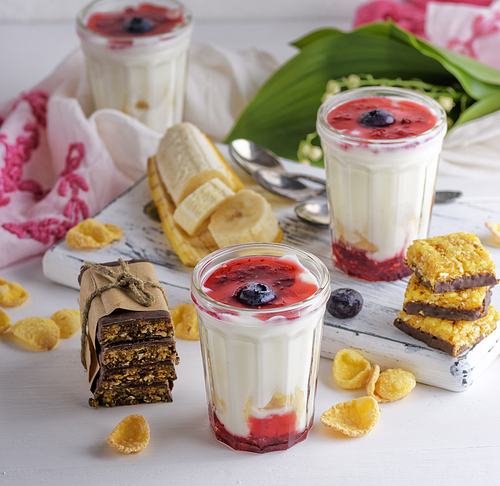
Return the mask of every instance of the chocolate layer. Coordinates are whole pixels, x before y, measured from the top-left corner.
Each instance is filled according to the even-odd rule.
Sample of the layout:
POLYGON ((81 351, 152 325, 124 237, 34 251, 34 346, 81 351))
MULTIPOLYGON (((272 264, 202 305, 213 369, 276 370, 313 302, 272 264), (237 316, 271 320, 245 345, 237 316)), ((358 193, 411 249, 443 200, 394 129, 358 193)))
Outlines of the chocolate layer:
POLYGON ((439 306, 431 304, 427 304, 422 302, 408 302, 404 303, 403 308, 406 313, 412 315, 420 315, 428 317, 451 320, 462 320, 473 321, 481 318, 487 315, 488 311, 488 307, 491 300, 491 291, 487 291, 486 295, 482 306, 475 309, 463 309, 439 306))
POLYGON ((462 290, 486 286, 492 287, 498 283, 496 276, 492 273, 487 273, 468 276, 449 280, 450 281, 440 281, 435 283, 434 286, 415 269, 413 269, 423 285, 425 285, 435 293, 442 293, 462 290))
POLYGON ((101 346, 98 352, 98 357, 100 366, 108 369, 121 367, 155 363, 159 361, 164 361, 168 359, 172 359, 176 365, 179 361, 175 346, 175 339, 170 336, 165 338, 145 341, 132 343, 126 343, 101 346))
POLYGON ((458 357, 476 344, 483 340, 485 336, 481 335, 473 342, 468 345, 463 345, 458 347, 446 341, 431 334, 408 325, 401 319, 397 318, 394 322, 395 327, 396 327, 410 336, 424 343, 430 347, 444 352, 454 357, 458 357))
POLYGON ((147 364, 135 366, 121 367, 109 369, 101 368, 99 373, 94 383, 91 387, 92 393, 97 389, 107 389, 124 386, 135 385, 150 385, 154 383, 165 383, 168 381, 172 381, 177 379, 175 368, 173 360, 170 359, 165 361, 152 364, 147 364))
POLYGON ((97 390, 94 394, 94 398, 89 399, 89 405, 93 407, 102 406, 111 407, 115 406, 130 405, 141 403, 168 402, 172 402, 171 390, 173 387, 173 381, 166 383, 158 383, 148 386, 129 386, 103 390, 97 390))
POLYGON ((149 339, 156 339, 174 335, 170 312, 166 310, 146 311, 130 311, 119 309, 109 315, 102 317, 98 320, 96 335, 97 339, 101 345, 105 345, 113 343, 121 343, 149 339))

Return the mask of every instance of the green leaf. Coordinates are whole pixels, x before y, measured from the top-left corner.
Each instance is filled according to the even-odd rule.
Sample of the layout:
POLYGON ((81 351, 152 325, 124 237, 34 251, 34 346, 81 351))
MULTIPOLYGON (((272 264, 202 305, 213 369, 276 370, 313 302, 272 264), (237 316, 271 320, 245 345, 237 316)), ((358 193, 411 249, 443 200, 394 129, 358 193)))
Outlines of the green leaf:
POLYGON ((455 126, 462 124, 492 113, 496 111, 500 110, 500 92, 483 98, 475 103, 466 110, 461 115, 454 125, 455 126))

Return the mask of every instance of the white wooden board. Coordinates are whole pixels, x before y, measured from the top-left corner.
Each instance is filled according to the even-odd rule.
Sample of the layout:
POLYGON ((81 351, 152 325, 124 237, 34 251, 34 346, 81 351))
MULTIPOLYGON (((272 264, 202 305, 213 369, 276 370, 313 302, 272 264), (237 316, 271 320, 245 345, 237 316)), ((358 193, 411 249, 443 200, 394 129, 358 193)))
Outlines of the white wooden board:
MULTIPOLYGON (((246 186, 259 191, 269 199, 284 232, 283 243, 309 250, 325 262, 331 272, 332 288, 350 287, 359 291, 364 297, 364 308, 355 318, 348 320, 337 320, 326 314, 323 335, 322 355, 331 359, 340 348, 351 347, 361 350, 372 363, 380 365, 382 369, 389 367, 401 367, 413 372, 419 382, 455 391, 466 390, 472 383, 500 353, 500 328, 468 352, 457 358, 430 348, 393 327, 393 322, 402 305, 407 279, 394 282, 371 283, 348 277, 334 267, 332 262, 330 234, 328 228, 314 226, 298 219, 293 210, 294 204, 272 195, 261 188, 239 168, 234 167, 246 186)), ((80 268, 85 261, 101 263, 118 259, 149 258, 155 267, 159 280, 166 288, 171 306, 189 300, 190 269, 181 263, 164 234, 161 225, 146 215, 143 208, 152 200, 147 179, 144 177, 95 216, 100 222, 117 224, 123 229, 124 238, 96 251, 77 251, 68 247, 64 240, 49 250, 42 261, 45 277, 63 285, 78 288, 77 278, 80 268)), ((500 222, 500 203, 486 204, 471 204, 464 201, 443 205, 435 205, 431 223, 430 236, 468 230, 477 234, 492 255, 498 269, 500 261, 500 248, 494 246, 483 222, 490 221, 500 222)), ((303 172, 324 176, 322 169, 299 166, 303 172)), ((500 291, 493 290, 492 303, 500 308, 500 291)), ((221 150, 230 162, 226 147, 220 146, 221 150)), ((297 164, 292 168, 297 172, 297 164)))

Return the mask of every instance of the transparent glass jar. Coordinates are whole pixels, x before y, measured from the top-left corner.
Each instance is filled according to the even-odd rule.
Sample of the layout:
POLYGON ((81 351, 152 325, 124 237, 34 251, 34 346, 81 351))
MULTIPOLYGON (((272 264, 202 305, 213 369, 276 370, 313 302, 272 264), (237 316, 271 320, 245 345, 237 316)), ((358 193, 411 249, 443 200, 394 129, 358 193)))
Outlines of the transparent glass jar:
POLYGON ((445 111, 437 102, 426 95, 401 88, 370 87, 344 91, 326 100, 319 109, 317 119, 317 129, 321 139, 326 169, 334 265, 348 275, 370 281, 390 281, 405 277, 411 273, 404 263, 406 249, 415 238, 427 238, 434 197, 439 157, 447 127, 445 111), (336 108, 345 103, 366 98, 384 98, 398 103, 410 101, 435 117, 435 124, 423 133, 401 138, 389 138, 375 139, 358 137, 333 128, 328 121, 329 114, 336 108))
POLYGON ((112 108, 129 114, 159 133, 164 133, 167 128, 182 121, 183 115, 188 54, 192 29, 192 17, 187 8, 175 0, 155 0, 148 3, 174 11, 181 11, 183 20, 170 31, 155 35, 142 34, 122 36, 109 36, 95 32, 87 27, 89 18, 94 14, 114 12, 119 13, 128 8, 135 8, 147 2, 141 0, 96 0, 81 10, 77 17, 77 30, 85 57, 89 84, 96 109, 112 108))
POLYGON ((231 246, 214 252, 198 263, 192 272, 191 294, 197 310, 210 422, 217 440, 237 450, 261 453, 287 449, 306 438, 313 423, 315 398, 324 313, 330 292, 330 276, 327 267, 315 256, 307 252, 281 244, 256 243, 231 246), (209 296, 205 283, 212 273, 226 264, 228 269, 235 259, 260 257, 264 264, 273 265, 272 258, 290 261, 317 284, 317 288, 312 295, 300 301, 275 308, 243 308, 222 303, 209 296))

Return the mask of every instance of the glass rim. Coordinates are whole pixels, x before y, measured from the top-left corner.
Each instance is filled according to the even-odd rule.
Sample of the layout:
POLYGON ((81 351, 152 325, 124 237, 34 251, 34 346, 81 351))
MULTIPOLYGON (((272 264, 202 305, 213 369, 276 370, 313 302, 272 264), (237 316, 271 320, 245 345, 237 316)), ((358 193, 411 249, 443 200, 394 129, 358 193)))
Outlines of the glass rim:
MULTIPOLYGON (((167 0, 167 2, 175 5, 183 11, 185 17, 183 23, 176 26, 170 31, 159 34, 150 35, 128 36, 107 36, 94 31, 86 27, 86 16, 93 7, 98 4, 107 2, 113 0, 94 0, 78 11, 76 18, 77 29, 85 33, 87 36, 102 40, 114 42, 130 42, 135 40, 148 41, 167 40, 180 35, 188 29, 192 23, 192 15, 190 11, 184 4, 177 0, 167 0)), ((114 0, 123 2, 123 8, 129 7, 136 3, 145 3, 141 0, 114 0)), ((161 3, 165 0, 155 0, 161 3)))
POLYGON ((386 146, 411 143, 418 139, 440 131, 442 128, 446 128, 446 114, 444 108, 435 100, 425 94, 405 88, 378 86, 370 86, 366 87, 350 89, 334 95, 329 98, 322 103, 318 110, 317 119, 318 128, 322 128, 326 136, 333 136, 344 141, 360 144, 373 145, 381 145, 386 146), (327 117, 334 107, 351 100, 360 98, 369 97, 385 96, 389 97, 392 95, 401 99, 408 99, 426 107, 434 110, 437 120, 435 125, 427 131, 411 136, 394 139, 374 139, 354 136, 343 132, 332 127, 327 121, 327 117))
POLYGON ((241 315, 253 315, 257 313, 261 316, 278 316, 286 312, 290 312, 300 308, 315 305, 315 301, 319 302, 316 306, 320 305, 322 301, 327 299, 330 292, 331 279, 329 270, 323 262, 315 255, 305 250, 280 243, 259 243, 247 243, 229 246, 215 251, 203 258, 194 268, 191 277, 191 293, 196 299, 195 304, 206 310, 212 310, 216 308, 221 313, 233 314, 236 312, 241 315), (218 265, 233 259, 255 256, 283 256, 287 254, 295 254, 302 265, 311 271, 304 263, 308 262, 316 267, 318 271, 315 277, 318 281, 318 289, 310 296, 305 299, 295 303, 280 307, 258 309, 237 307, 217 301, 205 293, 202 289, 203 284, 218 265), (203 272, 217 259, 221 260, 202 280, 203 272), (249 252, 245 254, 240 253, 258 248, 268 251, 259 255, 249 252), (240 252, 231 257, 223 258, 232 252, 240 252), (206 305, 199 303, 199 296, 205 301, 206 305))

